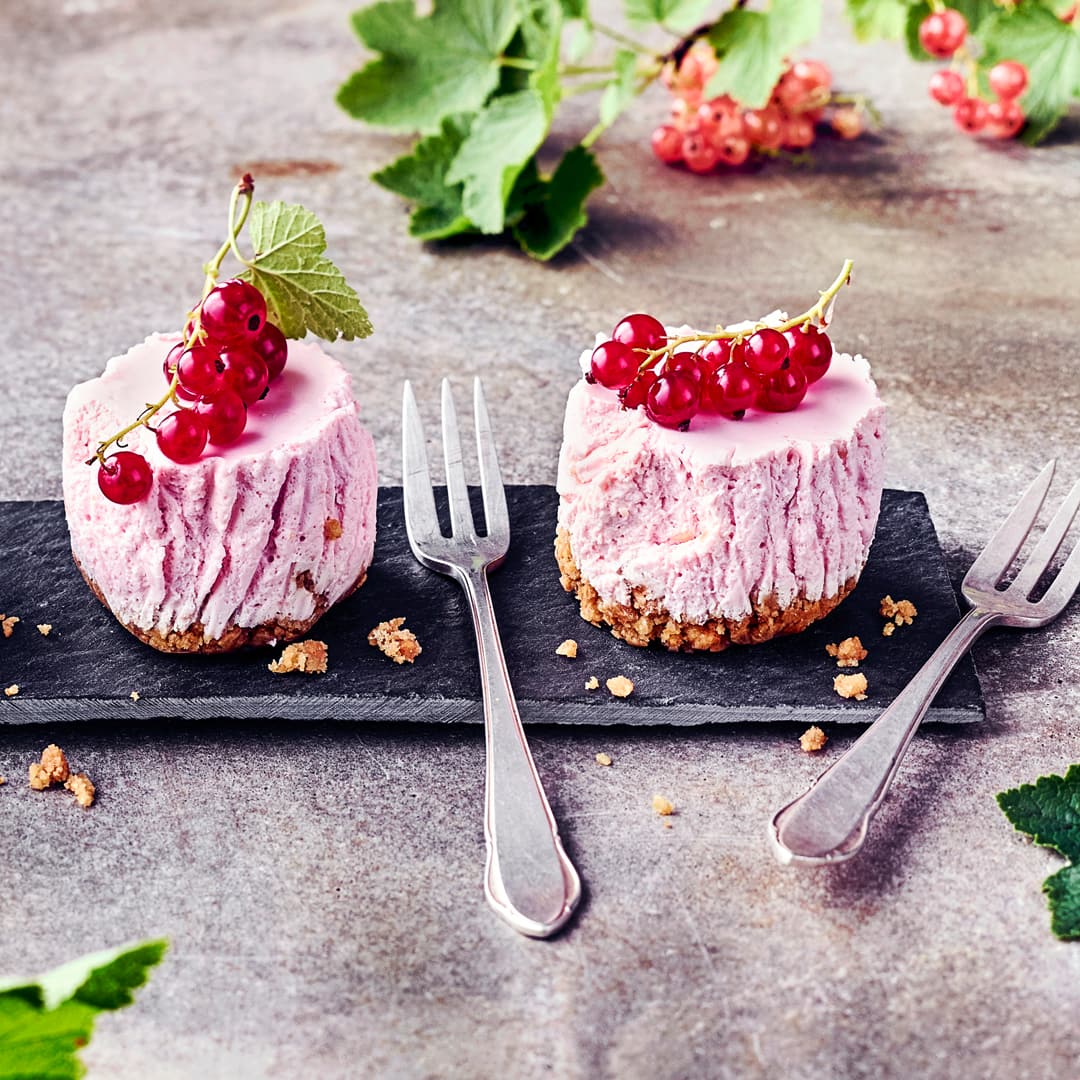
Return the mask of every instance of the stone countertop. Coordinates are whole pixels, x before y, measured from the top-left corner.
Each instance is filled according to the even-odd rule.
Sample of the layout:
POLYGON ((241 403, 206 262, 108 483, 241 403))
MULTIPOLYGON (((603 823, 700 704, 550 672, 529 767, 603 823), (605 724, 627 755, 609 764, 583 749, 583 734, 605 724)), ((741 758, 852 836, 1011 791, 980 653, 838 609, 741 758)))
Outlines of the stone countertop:
MULTIPOLYGON (((989 715, 979 727, 921 732, 861 857, 847 866, 815 871, 781 870, 765 849, 765 822, 851 741, 838 729, 820 757, 801 754, 795 727, 633 731, 532 728, 530 742, 588 896, 570 930, 547 944, 518 938, 488 911, 481 896, 483 747, 480 730, 415 725, 108 725, 2 732, 0 973, 36 972, 84 952, 147 935, 168 935, 173 949, 132 1010, 103 1019, 85 1056, 94 1077, 418 1076, 1057 1077, 1076 1074, 1080 1043, 1080 945, 1054 941, 1039 883, 1061 860, 1015 837, 992 794, 1080 760, 1080 603, 1063 617, 1042 633, 995 632, 976 649, 989 715), (100 785, 89 813, 24 786, 26 764, 52 739, 100 785), (678 806, 669 830, 649 808, 655 792, 678 806)), ((814 48, 845 87, 872 95, 887 126, 852 145, 823 140, 812 169, 781 166, 706 181, 655 163, 646 142, 666 103, 658 90, 598 144, 610 183, 592 199, 590 228, 549 267, 493 243, 423 249, 406 237, 403 206, 365 178, 406 144, 353 122, 332 105, 335 87, 359 62, 344 5, 319 1, 54 0, 6 7, 0 22, 0 191, 9 214, 0 284, 5 335, 0 351, 0 495, 15 499, 59 497, 60 412, 67 389, 152 329, 174 327, 221 232, 226 191, 239 169, 252 168, 266 197, 305 201, 326 220, 333 255, 357 284, 379 332, 370 341, 339 346, 377 440, 384 484, 399 481, 397 413, 402 377, 412 378, 431 422, 440 376, 483 374, 508 481, 552 482, 564 399, 580 349, 625 311, 645 308, 672 322, 731 321, 780 306, 800 310, 849 255, 858 266, 835 323, 841 345, 867 352, 891 410, 888 485, 925 490, 956 578, 1027 480, 1053 454, 1064 476, 1080 476, 1076 339, 1080 130, 1075 119, 1040 151, 963 139, 925 95, 926 75, 895 46, 855 46, 834 7, 814 48)), ((590 123, 580 100, 559 122, 566 143, 590 123)))

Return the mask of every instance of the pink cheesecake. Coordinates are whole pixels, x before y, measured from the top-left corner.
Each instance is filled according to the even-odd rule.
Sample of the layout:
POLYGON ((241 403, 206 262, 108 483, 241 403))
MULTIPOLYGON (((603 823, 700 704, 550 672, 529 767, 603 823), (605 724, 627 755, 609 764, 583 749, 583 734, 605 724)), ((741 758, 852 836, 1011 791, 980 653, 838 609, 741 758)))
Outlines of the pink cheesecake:
MULTIPOLYGON (((641 409, 624 409, 614 392, 580 379, 569 392, 558 476, 559 505, 556 550, 564 587, 577 595, 583 617, 595 624, 608 623, 615 635, 637 646, 658 640, 671 650, 721 650, 733 643, 753 643, 801 630, 833 609, 854 588, 873 540, 883 484, 885 413, 865 358, 836 353, 828 371, 793 412, 748 412, 740 422, 699 412, 685 432, 654 424, 641 409)), ((591 349, 581 355, 582 370, 588 372, 591 349)))
POLYGON ((303 636, 328 608, 362 584, 374 550, 377 483, 373 439, 361 424, 347 371, 314 343, 290 342, 289 363, 264 400, 252 406, 244 435, 228 447, 212 447, 194 464, 177 464, 162 455, 149 431, 139 428, 126 441, 150 463, 155 477, 148 497, 130 506, 109 502, 97 487, 96 468, 85 465, 101 439, 131 422, 147 403, 163 394, 162 361, 179 336, 156 334, 107 364, 105 373, 72 389, 64 413, 63 488, 74 558, 91 588, 133 634, 160 650, 172 652, 221 652, 244 646, 288 641, 303 636))

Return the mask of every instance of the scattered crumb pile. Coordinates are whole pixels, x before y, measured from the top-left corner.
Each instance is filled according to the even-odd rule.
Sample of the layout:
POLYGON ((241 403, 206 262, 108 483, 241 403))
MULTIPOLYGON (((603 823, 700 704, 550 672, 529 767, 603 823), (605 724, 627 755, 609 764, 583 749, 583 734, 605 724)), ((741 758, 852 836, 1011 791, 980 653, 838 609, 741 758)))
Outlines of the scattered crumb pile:
POLYGON ((607 767, 613 765, 613 760, 610 755, 605 752, 598 752, 595 756, 596 764, 607 767))
POLYGON ((39 761, 30 764, 28 771, 29 786, 34 790, 45 790, 54 784, 61 784, 74 795, 77 802, 81 807, 87 808, 92 805, 95 795, 95 786, 85 773, 71 773, 68 761, 63 751, 55 744, 49 744, 42 753, 39 761))
POLYGON ((17 616, 8 616, 0 613, 0 627, 5 638, 10 638, 13 633, 15 625, 22 620, 17 616))
POLYGON ((586 682, 584 687, 588 690, 595 690, 599 688, 599 679, 593 674, 586 682))
POLYGON ((130 697, 133 702, 138 702, 140 699, 140 695, 138 691, 131 691, 130 697))
POLYGON ((827 742, 827 737, 823 730, 816 726, 811 726, 800 736, 799 740, 802 750, 807 753, 819 751, 824 748, 827 742))
POLYGON ((414 662, 417 656, 422 652, 422 648, 415 635, 404 626, 404 616, 379 623, 368 635, 368 643, 377 648, 396 663, 414 662))
POLYGON ((572 639, 566 639, 555 650, 556 655, 572 658, 576 658, 578 651, 578 644, 576 640, 572 639))
POLYGON ((866 700, 867 682, 866 676, 862 672, 849 675, 845 674, 837 675, 834 680, 833 687, 837 694, 844 698, 859 700, 866 700))
POLYGON ((825 647, 828 654, 836 659, 838 668, 857 667, 868 654, 867 650, 863 647, 860 639, 857 635, 845 639, 838 644, 827 644, 825 647))
POLYGON ((341 522, 335 518, 329 518, 325 521, 324 528, 324 536, 326 540, 331 541, 339 539, 343 533, 341 522))
POLYGON ((894 601, 891 595, 887 595, 880 601, 880 613, 887 621, 882 630, 884 636, 891 636, 897 626, 910 625, 918 613, 914 604, 907 600, 894 601))
POLYGON ((620 675, 605 680, 607 688, 613 696, 620 698, 626 698, 634 691, 634 683, 627 677, 620 675))
POLYGON ((669 817, 675 813, 675 806, 668 798, 660 794, 654 794, 651 804, 653 811, 658 815, 662 817, 669 817))
POLYGON ((297 672, 308 674, 326 673, 327 667, 328 651, 325 643, 317 640, 308 640, 287 645, 279 660, 271 662, 268 667, 271 672, 278 674, 297 672))
POLYGON ((37 624, 37 631, 43 636, 47 637, 53 629, 52 624, 46 623, 37 624))

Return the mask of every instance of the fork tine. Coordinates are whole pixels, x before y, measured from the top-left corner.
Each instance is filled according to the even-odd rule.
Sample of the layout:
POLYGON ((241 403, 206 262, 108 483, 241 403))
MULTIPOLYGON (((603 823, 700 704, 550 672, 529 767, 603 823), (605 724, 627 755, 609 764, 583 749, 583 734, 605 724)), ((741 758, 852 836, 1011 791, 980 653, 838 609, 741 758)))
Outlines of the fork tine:
POLYGON ((1041 538, 1016 577, 1011 587, 1023 596, 1027 597, 1045 572, 1064 540, 1080 505, 1080 480, 1073 487, 1044 532, 1041 538))
POLYGON ((453 537, 475 538, 475 534, 466 482, 456 413, 449 381, 445 378, 442 383, 442 427, 447 489, 453 537))
POLYGON ((1004 576, 1028 534, 1044 501, 1054 474, 1056 461, 1051 458, 1028 488, 970 568, 964 580, 964 586, 975 586, 987 584, 991 587, 996 586, 1004 576))
POLYGON ((509 540, 509 523, 507 502, 480 377, 474 379, 474 411, 477 445, 487 536, 497 540, 509 540))
POLYGON ((1071 553, 1047 591, 1034 607, 1038 615, 1049 620, 1061 612, 1080 587, 1080 543, 1078 543, 1071 553))
POLYGON ((441 535, 429 470, 424 433, 411 384, 406 380, 404 384, 402 414, 402 433, 403 499, 407 533, 414 552, 418 543, 423 543, 441 535))

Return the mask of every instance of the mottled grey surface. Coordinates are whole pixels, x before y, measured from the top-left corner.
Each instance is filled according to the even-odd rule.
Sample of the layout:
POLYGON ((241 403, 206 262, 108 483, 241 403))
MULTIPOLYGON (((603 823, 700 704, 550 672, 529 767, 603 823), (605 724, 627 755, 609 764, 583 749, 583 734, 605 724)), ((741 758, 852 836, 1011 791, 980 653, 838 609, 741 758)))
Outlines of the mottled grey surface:
MULTIPOLYGON (((589 895, 574 926, 554 943, 518 939, 481 902, 482 743, 477 729, 199 724, 5 732, 1 741, 0 972, 36 971, 80 952, 148 934, 168 934, 173 951, 133 1010, 105 1019, 85 1056, 97 1077, 481 1076, 1050 1077, 1077 1075, 1080 1050, 1080 946, 1052 940, 1039 882, 1060 860, 1017 839, 993 803, 994 791, 1080 760, 1080 613, 1077 604, 1045 633, 992 635, 977 651, 990 718, 976 729, 921 734, 862 857, 832 871, 780 870, 765 851, 764 822, 851 739, 839 731, 819 760, 798 752, 797 729, 624 732, 532 730, 533 749, 589 895), (99 803, 83 813, 63 794, 27 790, 26 763, 52 737, 99 783, 99 803), (667 793, 679 810, 669 831, 648 808, 653 792, 667 793), (592 761, 602 748, 616 760, 609 770, 592 761)), ((569 253, 543 268, 495 245, 423 251, 405 237, 402 206, 364 179, 404 143, 353 123, 332 106, 332 91, 358 60, 342 3, 57 0, 0 6, 0 186, 7 224, 0 276, 1 497, 57 497, 61 407, 67 388, 153 328, 175 327, 222 228, 224 194, 237 167, 263 161, 261 194, 307 202, 326 219, 334 254, 358 284, 380 332, 368 342, 342 346, 378 442, 383 483, 398 480, 396 416, 401 376, 413 378, 429 407, 442 374, 484 375, 510 481, 552 481, 563 400, 580 347, 625 311, 646 306, 669 321, 702 323, 802 305, 851 254, 858 280, 838 308, 837 338, 871 356, 892 417, 887 483, 925 491, 957 576, 1026 479, 1053 453, 1065 474, 1080 475, 1076 338, 1080 153, 1076 120, 1042 151, 961 139, 925 94, 926 75, 891 46, 856 47, 834 12, 816 49, 846 87, 871 93, 887 118, 884 132, 851 146, 823 145, 816 166, 704 181, 658 166, 645 145, 664 98, 655 93, 601 143, 611 184, 593 200, 593 224, 569 253), (286 161, 333 165, 328 171, 282 167, 286 161)), ((568 141, 591 121, 571 109, 559 129, 568 141)))

